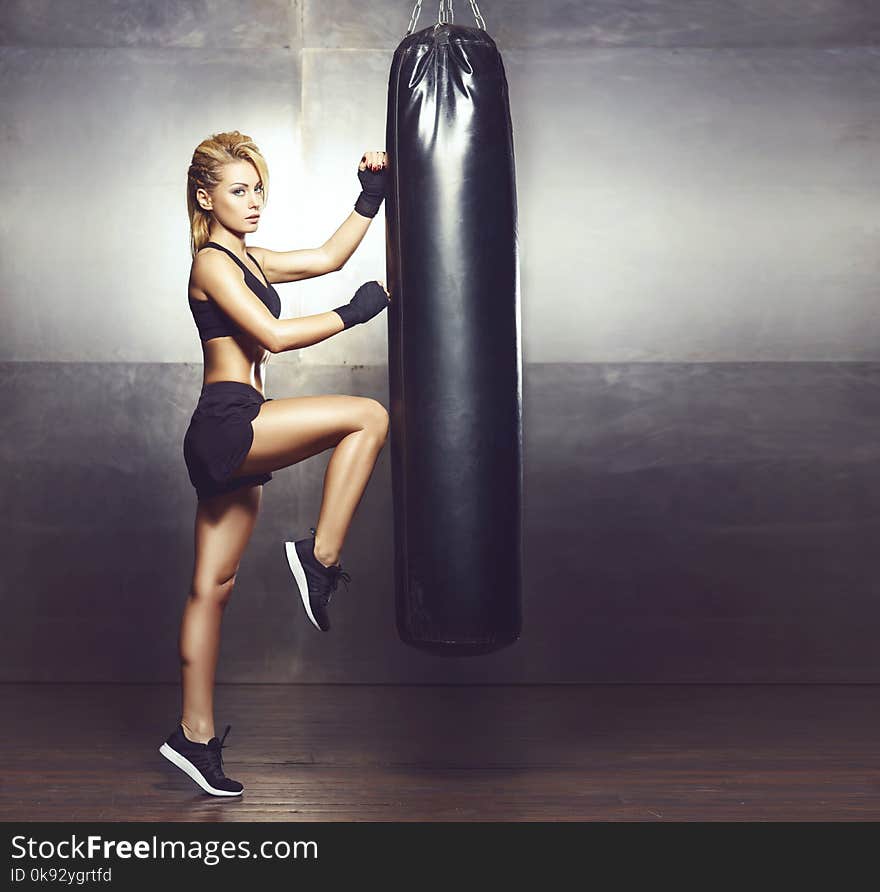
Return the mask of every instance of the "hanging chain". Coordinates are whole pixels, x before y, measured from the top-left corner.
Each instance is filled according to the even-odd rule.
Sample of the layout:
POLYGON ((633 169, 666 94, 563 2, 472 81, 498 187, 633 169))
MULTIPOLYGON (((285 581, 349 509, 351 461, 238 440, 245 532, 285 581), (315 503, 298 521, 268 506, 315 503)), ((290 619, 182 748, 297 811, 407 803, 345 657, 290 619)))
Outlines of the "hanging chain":
POLYGON ((486 26, 475 0, 470 0, 470 5, 476 21, 479 28, 486 30, 486 26))
POLYGON ((407 31, 407 36, 412 33, 419 16, 421 7, 421 0, 417 0, 415 7, 412 14, 409 27, 407 31))
MULTIPOLYGON (((454 19, 453 0, 441 0, 438 15, 438 24, 452 24, 454 19)), ((409 36, 414 30, 420 14, 421 8, 421 0, 417 0, 414 8, 406 35, 409 36)), ((470 0, 470 5, 477 24, 482 30, 486 30, 486 25, 475 0, 470 0)))

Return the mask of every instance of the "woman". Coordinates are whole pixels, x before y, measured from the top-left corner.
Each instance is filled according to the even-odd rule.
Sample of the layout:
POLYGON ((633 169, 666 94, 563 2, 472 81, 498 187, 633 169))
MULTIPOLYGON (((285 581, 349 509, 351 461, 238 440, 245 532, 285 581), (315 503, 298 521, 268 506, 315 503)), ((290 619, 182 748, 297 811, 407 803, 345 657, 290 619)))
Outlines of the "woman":
POLYGON ((223 612, 234 585, 240 561, 256 523, 263 486, 274 472, 335 446, 326 472, 320 514, 310 536, 284 543, 286 556, 309 620, 320 630, 328 631, 327 606, 340 578, 351 581, 338 560, 349 525, 388 433, 389 414, 377 400, 340 394, 269 400, 263 394, 263 371, 270 355, 315 344, 375 316, 389 305, 390 295, 379 280, 363 284, 349 303, 324 313, 280 320, 280 300, 272 285, 319 276, 341 269, 361 242, 384 197, 387 158, 383 151, 365 152, 357 168, 362 190, 352 213, 320 248, 279 252, 244 245, 246 235, 256 230, 268 193, 268 169, 263 157, 250 137, 236 131, 214 135, 197 146, 189 168, 187 192, 193 262, 189 282, 189 302, 204 350, 203 388, 184 440, 184 457, 197 497, 194 574, 180 629, 182 711, 179 724, 159 750, 211 795, 239 795, 244 785, 223 775, 221 751, 229 726, 220 740, 214 735, 213 688, 223 612))

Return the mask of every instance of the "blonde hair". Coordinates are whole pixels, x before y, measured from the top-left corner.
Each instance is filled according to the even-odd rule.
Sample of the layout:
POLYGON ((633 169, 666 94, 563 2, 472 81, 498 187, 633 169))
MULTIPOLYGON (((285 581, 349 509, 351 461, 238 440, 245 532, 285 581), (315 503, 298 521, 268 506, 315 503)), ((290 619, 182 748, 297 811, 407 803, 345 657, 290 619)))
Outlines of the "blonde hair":
POLYGON ((211 212, 202 209, 196 198, 197 189, 204 188, 209 194, 221 183, 224 166, 231 162, 246 160, 254 164, 262 181, 263 207, 268 199, 268 169, 265 159, 251 138, 236 130, 228 132, 214 134, 200 143, 195 150, 189 167, 187 181, 187 206, 190 223, 190 247, 192 258, 209 240, 209 227, 212 217, 211 212))

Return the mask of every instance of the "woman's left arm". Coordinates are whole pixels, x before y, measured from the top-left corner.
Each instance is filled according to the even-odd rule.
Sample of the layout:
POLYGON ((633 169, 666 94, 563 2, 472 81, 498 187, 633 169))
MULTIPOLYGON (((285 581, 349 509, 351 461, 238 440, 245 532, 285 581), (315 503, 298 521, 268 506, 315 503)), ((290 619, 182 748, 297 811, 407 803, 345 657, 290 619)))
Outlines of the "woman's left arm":
POLYGON ((284 283, 318 276, 341 269, 360 244, 385 195, 387 175, 387 154, 383 151, 365 152, 359 164, 358 175, 362 188, 354 209, 342 224, 320 248, 294 250, 286 252, 278 252, 265 249, 255 249, 261 256, 261 263, 270 283, 284 283))
POLYGON ((364 236, 373 217, 377 214, 385 195, 387 187, 387 154, 383 151, 364 153, 358 166, 358 177, 361 183, 362 190, 354 207, 354 211, 326 243, 323 248, 334 261, 337 269, 341 269, 357 248, 364 236))
POLYGON ((324 245, 321 249, 327 254, 328 260, 334 270, 338 270, 342 268, 360 244, 370 225, 372 218, 364 216, 353 210, 348 217, 324 245))

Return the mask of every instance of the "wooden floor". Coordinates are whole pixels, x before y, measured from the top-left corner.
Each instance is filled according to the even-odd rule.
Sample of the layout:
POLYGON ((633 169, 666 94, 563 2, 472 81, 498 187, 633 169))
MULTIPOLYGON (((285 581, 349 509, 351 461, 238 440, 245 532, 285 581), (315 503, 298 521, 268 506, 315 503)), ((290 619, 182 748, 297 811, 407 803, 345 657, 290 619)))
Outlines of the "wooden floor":
POLYGON ((253 821, 675 821, 880 820, 880 687, 867 685, 779 686, 634 685, 499 686, 219 685, 216 704, 217 732, 232 724, 224 754, 225 773, 246 785, 242 798, 222 799, 208 796, 157 752, 179 715, 179 695, 176 686, 0 684, 3 712, 0 820, 248 822, 253 821))

